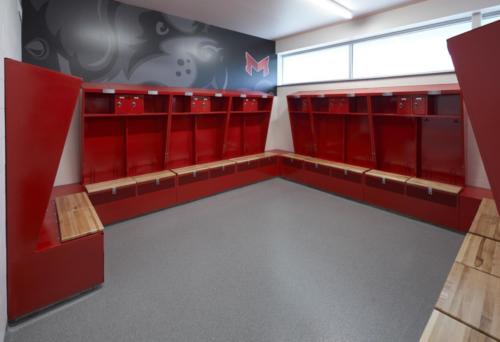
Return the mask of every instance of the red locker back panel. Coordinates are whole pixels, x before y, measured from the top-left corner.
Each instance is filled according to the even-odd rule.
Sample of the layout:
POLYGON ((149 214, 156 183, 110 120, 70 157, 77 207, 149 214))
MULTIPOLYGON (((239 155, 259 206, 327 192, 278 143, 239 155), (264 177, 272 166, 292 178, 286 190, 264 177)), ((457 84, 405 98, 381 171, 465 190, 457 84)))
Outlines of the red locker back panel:
POLYGON ((169 160, 168 167, 171 168, 181 167, 191 165, 195 163, 194 158, 194 115, 184 115, 180 116, 172 116, 172 122, 169 151, 169 160))
POLYGON ((125 119, 120 120, 104 118, 86 118, 84 125, 84 168, 83 173, 84 183, 94 183, 122 177, 126 176, 125 163, 125 139, 124 135, 125 129, 125 119))
POLYGON ((345 140, 346 144, 345 149, 345 162, 356 165, 368 167, 373 167, 370 128, 368 116, 348 116, 346 119, 346 136, 345 140))
POLYGON ((166 130, 165 123, 165 119, 161 117, 151 118, 133 118, 127 120, 127 162, 129 171, 129 175, 137 175, 161 170, 163 166, 164 148, 166 143, 164 138, 166 130))
POLYGON ((500 205, 500 169, 499 146, 500 119, 498 98, 500 93, 500 70, 499 66, 500 56, 500 45, 498 41, 500 34, 500 22, 495 22, 450 39, 447 44, 454 63, 456 72, 463 94, 477 142, 498 208, 500 205))
POLYGON ((311 124, 310 115, 302 113, 295 113, 290 115, 291 121, 292 133, 295 153, 306 155, 313 155, 315 151, 314 150, 314 144, 311 124))
POLYGON ((6 153, 6 166, 7 240, 8 246, 17 246, 7 249, 9 263, 15 261, 16 256, 24 254, 22 247, 28 248, 28 252, 35 250, 40 228, 47 209, 76 102, 80 91, 81 79, 8 59, 5 59, 6 153))
POLYGON ((267 132, 267 115, 263 114, 259 114, 250 116, 248 114, 245 118, 244 127, 244 154, 255 154, 264 152, 265 148, 267 132))
POLYGON ((211 115, 209 116, 200 116, 196 118, 196 139, 197 163, 211 162, 212 161, 220 160, 222 155, 222 149, 224 133, 225 119, 225 115, 211 115))
POLYGON ((316 115, 314 119, 315 131, 317 138, 317 157, 334 161, 343 161, 344 139, 344 131, 345 119, 343 116, 331 115, 316 115))
POLYGON ((416 123, 414 118, 394 117, 375 117, 374 122, 376 150, 378 162, 378 168, 385 171, 409 175, 416 175, 416 161, 417 157, 416 142, 416 123))
POLYGON ((463 149, 463 135, 462 126, 458 118, 456 120, 452 119, 422 119, 421 134, 421 173, 420 177, 441 182, 462 185, 465 183, 465 173, 463 149))
POLYGON ((226 143, 225 158, 229 158, 241 156, 243 153, 243 115, 233 113, 231 114, 228 126, 227 139, 226 143))

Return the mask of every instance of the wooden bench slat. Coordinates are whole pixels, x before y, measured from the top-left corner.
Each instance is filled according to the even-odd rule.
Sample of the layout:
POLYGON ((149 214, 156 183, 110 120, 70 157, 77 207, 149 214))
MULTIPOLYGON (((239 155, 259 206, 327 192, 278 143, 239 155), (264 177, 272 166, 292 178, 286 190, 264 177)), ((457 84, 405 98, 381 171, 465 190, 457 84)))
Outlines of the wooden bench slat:
POLYGON ((494 342, 495 340, 472 328, 434 309, 430 318, 420 339, 420 342, 494 342))
POLYGON ((399 174, 392 173, 378 170, 371 170, 365 173, 367 175, 378 178, 391 180, 392 181, 403 183, 406 183, 411 177, 399 174))
POLYGON ((237 163, 238 164, 252 161, 266 158, 273 157, 279 155, 278 153, 274 152, 266 152, 262 153, 251 155, 233 158, 229 159, 232 161, 237 163))
POLYGON ((133 178, 129 177, 125 177, 127 178, 122 178, 98 183, 88 184, 84 186, 89 194, 109 190, 116 188, 124 187, 136 184, 136 182, 133 178))
POLYGON ((476 235, 471 234, 467 234, 457 256, 456 261, 465 264, 465 265, 493 275, 500 277, 500 242, 476 235))
POLYGON ((199 171, 208 170, 220 167, 230 166, 235 164, 235 162, 231 160, 223 160, 221 161, 211 162, 209 163, 197 164, 185 167, 175 169, 171 170, 178 175, 183 175, 188 174, 199 171))
POLYGON ((347 171, 355 173, 362 174, 371 169, 354 165, 337 162, 327 160, 308 156, 301 155, 293 153, 288 153, 281 156, 291 158, 297 160, 308 162, 320 165, 338 169, 347 171))
POLYGON ((477 270, 458 263, 454 263, 443 288, 436 305, 437 309, 474 328, 484 333, 497 339, 500 339, 500 278, 477 270))
POLYGON ((418 178, 409 178, 411 179, 407 180, 407 184, 409 184, 427 188, 430 188, 441 191, 457 195, 462 191, 463 187, 449 184, 426 180, 418 178))
POLYGON ((469 232, 498 241, 500 241, 500 217, 494 200, 490 199, 483 199, 476 215, 470 228, 469 232))
POLYGON ((103 230, 103 226, 99 218, 86 193, 80 193, 57 197, 55 201, 59 223, 61 240, 63 242, 67 241, 98 232, 103 230))
POLYGON ((137 183, 141 183, 158 180, 171 178, 175 177, 175 173, 169 170, 166 170, 162 171, 136 176, 132 177, 137 183))

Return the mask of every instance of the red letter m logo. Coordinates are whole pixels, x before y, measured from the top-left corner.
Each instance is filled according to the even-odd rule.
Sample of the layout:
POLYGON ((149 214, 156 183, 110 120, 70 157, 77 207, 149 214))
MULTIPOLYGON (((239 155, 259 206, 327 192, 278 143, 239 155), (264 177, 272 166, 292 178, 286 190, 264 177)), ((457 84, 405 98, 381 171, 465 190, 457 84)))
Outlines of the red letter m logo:
POLYGON ((246 52, 245 55, 246 61, 246 65, 245 69, 247 73, 251 76, 253 76, 253 69, 257 72, 263 71, 263 76, 266 77, 268 76, 270 72, 269 69, 269 65, 270 57, 268 56, 258 62, 255 59, 250 53, 246 52))

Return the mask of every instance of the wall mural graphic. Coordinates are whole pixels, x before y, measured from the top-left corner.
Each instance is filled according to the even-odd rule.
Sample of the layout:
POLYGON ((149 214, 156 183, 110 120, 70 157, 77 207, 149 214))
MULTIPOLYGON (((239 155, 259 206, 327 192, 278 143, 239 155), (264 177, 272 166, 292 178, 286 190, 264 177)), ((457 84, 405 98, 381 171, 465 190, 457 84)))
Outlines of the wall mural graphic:
POLYGON ((81 77, 88 82, 112 82, 183 87, 260 90, 275 93, 277 66, 274 42, 208 25, 198 22, 124 4, 111 0, 23 0, 23 61, 44 67, 81 77))

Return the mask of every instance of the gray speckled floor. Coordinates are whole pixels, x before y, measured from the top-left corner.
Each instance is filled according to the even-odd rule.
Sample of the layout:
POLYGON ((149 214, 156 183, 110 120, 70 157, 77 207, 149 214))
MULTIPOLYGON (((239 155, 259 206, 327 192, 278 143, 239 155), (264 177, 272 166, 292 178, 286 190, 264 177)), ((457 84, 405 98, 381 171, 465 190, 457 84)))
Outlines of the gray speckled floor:
POLYGON ((162 341, 185 342, 212 341, 279 342, 374 341, 417 341, 440 291, 463 237, 455 233, 279 179, 275 179, 118 224, 106 228, 106 283, 102 288, 9 329, 7 342, 72 341, 162 341))

